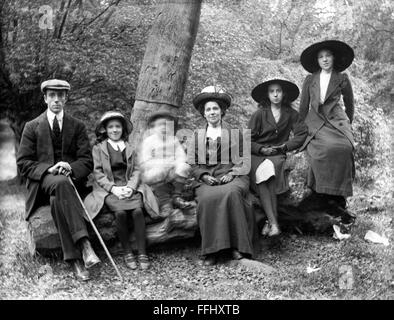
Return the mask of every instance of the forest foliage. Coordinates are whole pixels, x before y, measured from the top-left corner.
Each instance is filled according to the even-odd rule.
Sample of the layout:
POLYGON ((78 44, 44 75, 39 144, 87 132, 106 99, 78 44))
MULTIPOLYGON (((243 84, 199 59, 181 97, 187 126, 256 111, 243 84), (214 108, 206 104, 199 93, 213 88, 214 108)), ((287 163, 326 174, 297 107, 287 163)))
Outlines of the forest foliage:
MULTIPOLYGON (((250 96, 251 89, 260 82, 272 78, 285 78, 295 82, 300 88, 306 74, 299 62, 299 57, 303 49, 314 42, 326 39, 340 39, 350 44, 355 50, 356 59, 348 71, 355 92, 356 112, 353 127, 357 143, 356 159, 358 179, 361 185, 368 185, 388 167, 390 142, 387 119, 391 110, 390 91, 393 86, 394 63, 392 35, 394 31, 394 3, 388 0, 315 0, 311 1, 291 0, 204 0, 202 8, 199 30, 193 53, 183 107, 180 111, 182 125, 193 129, 203 123, 203 119, 194 109, 191 102, 194 95, 207 85, 218 84, 226 88, 233 96, 233 105, 224 119, 236 127, 245 127, 248 119, 257 106, 250 96)), ((93 141, 93 128, 100 115, 106 110, 117 109, 129 114, 132 107, 147 38, 161 0, 37 0, 0 0, 0 116, 10 119, 18 139, 25 122, 33 118, 45 109, 39 87, 42 81, 52 77, 61 77, 70 81, 72 87, 67 110, 86 123, 93 141)), ((296 100, 294 107, 299 107, 296 100)))

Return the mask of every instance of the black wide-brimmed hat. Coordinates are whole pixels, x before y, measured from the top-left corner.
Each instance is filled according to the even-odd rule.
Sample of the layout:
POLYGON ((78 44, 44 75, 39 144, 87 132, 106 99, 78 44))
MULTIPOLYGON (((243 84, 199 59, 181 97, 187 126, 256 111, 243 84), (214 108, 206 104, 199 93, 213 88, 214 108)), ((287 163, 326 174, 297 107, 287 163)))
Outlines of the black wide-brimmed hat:
POLYGON ((272 79, 267 81, 266 81, 258 85, 252 90, 251 95, 254 100, 259 103, 261 103, 264 99, 268 99, 268 87, 272 84, 279 84, 287 96, 289 101, 291 102, 295 100, 296 100, 299 95, 299 89, 297 85, 289 81, 281 79, 272 79))
POLYGON ((341 41, 335 40, 325 40, 327 41, 320 42, 313 44, 307 48, 303 51, 300 58, 302 66, 309 72, 313 73, 320 70, 317 57, 318 52, 323 49, 328 49, 333 53, 334 57, 334 69, 339 72, 343 71, 350 66, 354 58, 354 52, 352 48, 347 44, 341 41))
POLYGON ((226 93, 224 89, 218 86, 208 86, 203 89, 193 100, 193 104, 198 111, 203 115, 203 108, 206 102, 211 101, 216 101, 219 105, 223 112, 224 112, 230 107, 232 98, 230 94, 226 93))
POLYGON ((174 121, 174 126, 177 127, 178 121, 178 117, 174 115, 168 111, 163 111, 165 110, 161 111, 154 112, 148 117, 147 121, 147 125, 149 126, 156 120, 162 118, 168 119, 174 121))
POLYGON ((126 135, 128 135, 132 132, 133 128, 133 126, 131 122, 121 113, 117 111, 109 111, 105 113, 104 113, 97 124, 95 132, 97 137, 102 136, 105 132, 106 134, 106 125, 108 121, 116 119, 120 121, 122 124, 123 130, 125 131, 126 135))

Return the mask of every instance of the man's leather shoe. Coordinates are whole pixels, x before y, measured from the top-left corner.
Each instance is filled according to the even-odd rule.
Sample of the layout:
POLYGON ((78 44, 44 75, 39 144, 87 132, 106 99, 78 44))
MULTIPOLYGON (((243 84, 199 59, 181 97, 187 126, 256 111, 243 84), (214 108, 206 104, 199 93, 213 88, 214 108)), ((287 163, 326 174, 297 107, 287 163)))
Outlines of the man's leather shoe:
POLYGON ((72 265, 75 277, 79 280, 83 281, 87 281, 90 280, 90 276, 89 272, 85 267, 81 260, 77 259, 72 262, 72 265))
POLYGON ((81 243, 82 254, 83 260, 85 264, 85 267, 88 269, 97 264, 101 262, 99 258, 98 258, 93 249, 89 240, 87 239, 83 239, 81 243))

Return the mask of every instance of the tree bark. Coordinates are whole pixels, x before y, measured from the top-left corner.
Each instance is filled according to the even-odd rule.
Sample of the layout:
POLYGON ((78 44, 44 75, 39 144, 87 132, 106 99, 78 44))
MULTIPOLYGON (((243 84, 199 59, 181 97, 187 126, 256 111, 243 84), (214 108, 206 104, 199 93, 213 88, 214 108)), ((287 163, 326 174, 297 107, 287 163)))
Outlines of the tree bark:
POLYGON ((131 118, 134 128, 130 141, 134 144, 138 144, 141 134, 145 128, 147 119, 152 112, 164 110, 174 113, 181 107, 187 80, 191 56, 198 28, 201 9, 201 4, 202 0, 169 0, 159 8, 156 19, 149 36, 137 86, 135 101, 132 111, 131 118))

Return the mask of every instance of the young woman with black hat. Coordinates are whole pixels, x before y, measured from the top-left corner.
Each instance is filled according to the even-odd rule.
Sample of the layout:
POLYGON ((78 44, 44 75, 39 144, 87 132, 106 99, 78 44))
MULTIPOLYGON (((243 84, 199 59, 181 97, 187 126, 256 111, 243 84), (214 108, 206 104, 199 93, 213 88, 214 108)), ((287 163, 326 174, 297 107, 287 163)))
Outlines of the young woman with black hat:
POLYGON ((261 204, 267 216, 268 220, 262 231, 263 235, 273 236, 278 235, 280 231, 277 219, 277 194, 281 194, 289 190, 288 179, 285 170, 286 152, 294 150, 301 147, 307 136, 307 129, 305 125, 301 120, 297 111, 292 108, 290 104, 299 96, 299 89, 294 83, 280 79, 273 79, 264 82, 255 87, 252 92, 252 96, 255 101, 259 103, 259 109, 252 115, 248 126, 251 131, 251 169, 250 173, 251 189, 259 195, 261 204), (293 137, 289 138, 292 131, 293 137))
POLYGON ((307 151, 310 161, 310 167, 308 175, 308 186, 312 192, 316 192, 321 199, 341 211, 346 209, 346 197, 353 195, 352 184, 355 175, 354 158, 354 149, 355 143, 351 128, 354 112, 354 103, 352 87, 348 75, 341 72, 350 66, 354 58, 354 53, 352 48, 344 42, 332 40, 312 44, 301 53, 301 64, 311 74, 306 77, 303 85, 300 104, 300 115, 308 127, 308 137, 303 146, 307 151))

